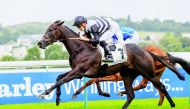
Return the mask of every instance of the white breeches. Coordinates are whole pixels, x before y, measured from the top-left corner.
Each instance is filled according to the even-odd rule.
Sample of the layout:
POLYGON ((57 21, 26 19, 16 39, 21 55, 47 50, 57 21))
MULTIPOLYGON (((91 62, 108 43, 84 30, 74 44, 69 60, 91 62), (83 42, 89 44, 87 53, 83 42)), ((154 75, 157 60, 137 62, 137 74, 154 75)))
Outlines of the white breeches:
POLYGON ((110 29, 106 31, 106 32, 102 34, 99 40, 101 41, 105 40, 103 41, 106 41, 106 43, 110 44, 114 43, 112 37, 112 36, 116 35, 118 39, 118 43, 121 43, 123 46, 124 42, 123 39, 123 35, 118 24, 115 22, 110 19, 106 19, 109 20, 110 20, 112 21, 108 21, 110 22, 110 29))

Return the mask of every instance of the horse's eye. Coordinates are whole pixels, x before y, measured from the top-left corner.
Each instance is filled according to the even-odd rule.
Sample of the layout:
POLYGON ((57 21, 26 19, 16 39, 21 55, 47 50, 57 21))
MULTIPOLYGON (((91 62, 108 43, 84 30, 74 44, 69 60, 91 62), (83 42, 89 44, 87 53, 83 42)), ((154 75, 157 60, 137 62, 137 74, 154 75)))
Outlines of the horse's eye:
POLYGON ((47 31, 51 32, 55 29, 50 29, 47 31))

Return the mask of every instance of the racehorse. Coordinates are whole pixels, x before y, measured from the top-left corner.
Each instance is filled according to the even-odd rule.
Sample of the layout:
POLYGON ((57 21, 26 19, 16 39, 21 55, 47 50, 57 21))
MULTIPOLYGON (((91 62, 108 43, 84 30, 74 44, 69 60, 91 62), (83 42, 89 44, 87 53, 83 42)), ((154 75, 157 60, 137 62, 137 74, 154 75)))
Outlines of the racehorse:
MULTIPOLYGON (((98 78, 94 78, 88 81, 80 88, 73 94, 72 99, 76 99, 77 95, 81 93, 84 89, 92 84, 96 83, 96 84, 98 91, 99 95, 105 96, 106 97, 110 97, 109 93, 105 92, 104 92, 101 90, 99 82, 108 81, 112 81, 116 82, 117 81, 121 81, 122 79, 120 73, 116 73, 116 74, 108 76, 98 78)), ((187 68, 184 68, 187 73, 190 74, 190 66, 188 62, 180 58, 169 55, 168 53, 158 47, 154 46, 146 46, 143 48, 150 52, 162 57, 165 57, 165 60, 174 65, 177 63, 182 64, 180 65, 187 68), (176 59, 178 60, 180 61, 176 61, 176 59)), ((155 74, 158 79, 160 79, 166 67, 165 65, 158 61, 155 61, 154 66, 155 64, 155 74)), ((142 89, 146 87, 148 83, 148 80, 145 78, 143 78, 139 85, 135 86, 133 89, 134 91, 142 89)), ((158 90, 160 95, 160 99, 158 105, 159 106, 163 105, 164 95, 160 90, 158 90)), ((119 92, 118 95, 123 96, 123 94, 126 94, 125 90, 124 92, 119 92)))
MULTIPOLYGON (((125 46, 127 54, 128 59, 127 62, 117 64, 107 67, 108 66, 101 67, 101 55, 98 49, 93 47, 89 45, 89 43, 79 40, 79 35, 67 27, 63 25, 64 21, 57 21, 55 22, 49 26, 44 35, 38 44, 39 48, 45 49, 48 45, 52 44, 57 41, 58 41, 62 42, 65 46, 70 55, 69 59, 70 65, 72 69, 66 73, 58 76, 57 82, 43 93, 38 96, 41 98, 43 98, 50 93, 56 88, 59 96, 60 92, 60 86, 74 79, 80 79, 83 77, 87 77, 94 78, 107 76, 112 75, 118 72, 120 72, 121 76, 122 76, 125 87, 127 94, 127 100, 122 109, 126 109, 134 98, 135 97, 134 92, 132 87, 132 83, 137 76, 141 75, 146 78, 153 83, 155 87, 159 89, 165 95, 169 102, 171 107, 175 107, 175 104, 171 98, 166 90, 164 85, 158 80, 154 74, 155 71, 154 60, 149 52, 140 47, 135 44, 126 44, 125 46), (99 69, 104 69, 103 71, 99 69), (132 72, 134 73, 129 73, 132 72)), ((60 101, 58 100, 56 99, 56 101, 60 101)))

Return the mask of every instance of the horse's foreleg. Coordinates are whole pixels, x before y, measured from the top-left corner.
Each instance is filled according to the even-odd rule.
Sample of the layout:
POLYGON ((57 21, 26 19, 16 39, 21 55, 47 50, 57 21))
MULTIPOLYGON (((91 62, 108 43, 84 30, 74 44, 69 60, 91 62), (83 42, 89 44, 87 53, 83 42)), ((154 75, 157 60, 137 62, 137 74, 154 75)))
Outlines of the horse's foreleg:
POLYGON ((119 76, 117 75, 112 75, 110 76, 109 76, 98 78, 99 81, 97 82, 96 83, 99 95, 105 96, 106 97, 110 97, 110 94, 106 92, 103 92, 101 89, 99 82, 108 81, 118 81, 121 79, 115 78, 119 76))
POLYGON ((105 92, 103 92, 100 86, 100 83, 98 81, 96 84, 98 91, 99 95, 107 97, 110 97, 109 93, 105 92))
MULTIPOLYGON (((60 97, 61 93, 61 89, 59 85, 56 89, 56 105, 58 106, 59 105, 61 100, 60 97)), ((68 74, 69 73, 63 73, 65 74, 58 75, 57 80, 56 78, 56 82, 57 82, 68 74)))
POLYGON ((44 98, 45 96, 46 95, 47 95, 53 91, 53 90, 59 86, 61 86, 61 85, 70 81, 74 79, 81 79, 82 77, 82 73, 83 75, 82 71, 79 70, 79 68, 76 68, 74 69, 69 72, 68 73, 67 75, 58 81, 52 86, 43 93, 40 95, 39 94, 39 98, 44 98))
MULTIPOLYGON (((142 89, 146 87, 148 83, 148 80, 144 78, 143 79, 140 84, 134 87, 133 90, 136 91, 142 89)), ((121 96, 125 95, 123 94, 127 94, 127 92, 125 91, 121 91, 123 92, 120 92, 116 95, 121 96)))
POLYGON ((125 88, 127 95, 127 100, 123 106, 122 109, 126 109, 134 98, 135 98, 135 95, 133 89, 132 84, 134 80, 137 76, 138 75, 133 74, 135 75, 125 74, 125 72, 124 72, 122 73, 121 74, 121 75, 123 79, 125 87, 125 88))
POLYGON ((76 99, 78 94, 80 94, 84 89, 92 84, 97 82, 98 80, 98 78, 93 78, 95 79, 92 79, 88 81, 79 89, 72 95, 72 99, 76 99))
POLYGON ((139 85, 134 87, 133 90, 136 91, 142 89, 146 87, 148 83, 148 80, 144 78, 143 79, 139 85))
POLYGON ((117 94, 118 96, 122 96, 128 93, 125 91, 121 91, 123 92, 118 92, 117 94))

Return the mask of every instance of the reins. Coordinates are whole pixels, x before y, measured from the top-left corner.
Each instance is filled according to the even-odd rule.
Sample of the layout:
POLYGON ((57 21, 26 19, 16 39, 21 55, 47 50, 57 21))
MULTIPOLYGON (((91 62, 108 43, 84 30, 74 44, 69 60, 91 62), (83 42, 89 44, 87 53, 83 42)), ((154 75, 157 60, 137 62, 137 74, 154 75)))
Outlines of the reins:
POLYGON ((69 39, 67 40, 79 40, 81 38, 68 38, 66 39, 65 40, 69 39))
POLYGON ((79 40, 81 38, 67 38, 65 39, 60 39, 63 40, 79 40))
MULTIPOLYGON (((61 39, 61 41, 70 40, 78 40, 83 41, 79 39, 81 38, 76 37, 78 38, 69 38, 61 39)), ((92 45, 85 41, 84 41, 87 45, 88 46, 94 49, 94 48, 98 48, 93 46, 92 45)), ((79 48, 77 49, 81 48, 82 44, 81 44, 79 48)), ((60 28, 60 30, 62 33, 63 34, 62 30, 60 28)))

